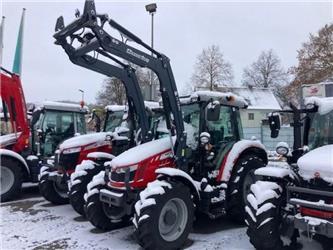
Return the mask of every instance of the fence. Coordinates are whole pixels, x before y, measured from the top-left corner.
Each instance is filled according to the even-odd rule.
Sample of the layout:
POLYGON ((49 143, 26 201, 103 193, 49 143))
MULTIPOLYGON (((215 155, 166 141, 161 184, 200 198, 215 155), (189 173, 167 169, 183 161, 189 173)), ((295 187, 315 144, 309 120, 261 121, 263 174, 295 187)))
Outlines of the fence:
POLYGON ((262 127, 254 128, 243 128, 244 136, 245 139, 251 139, 254 137, 259 140, 265 145, 267 150, 275 150, 276 146, 277 143, 283 141, 288 143, 291 148, 293 145, 293 128, 291 127, 281 127, 279 135, 277 138, 271 138, 270 134, 271 132, 268 126, 260 126, 262 127))

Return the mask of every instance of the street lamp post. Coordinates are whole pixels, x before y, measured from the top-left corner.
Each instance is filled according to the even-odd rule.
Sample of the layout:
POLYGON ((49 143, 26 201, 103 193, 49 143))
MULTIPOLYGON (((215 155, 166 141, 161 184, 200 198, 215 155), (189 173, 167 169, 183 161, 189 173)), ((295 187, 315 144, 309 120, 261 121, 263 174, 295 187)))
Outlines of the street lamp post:
POLYGON ((82 95, 81 99, 82 97, 80 104, 82 108, 83 108, 85 104, 84 103, 84 90, 80 89, 78 89, 79 91, 79 93, 80 91, 82 95))
MULTIPOLYGON (((151 47, 154 48, 154 14, 156 13, 157 7, 156 3, 152 3, 145 6, 146 10, 151 16, 151 47)), ((154 72, 150 71, 150 100, 153 101, 153 73, 154 72)), ((153 56, 153 53, 152 54, 153 56)))

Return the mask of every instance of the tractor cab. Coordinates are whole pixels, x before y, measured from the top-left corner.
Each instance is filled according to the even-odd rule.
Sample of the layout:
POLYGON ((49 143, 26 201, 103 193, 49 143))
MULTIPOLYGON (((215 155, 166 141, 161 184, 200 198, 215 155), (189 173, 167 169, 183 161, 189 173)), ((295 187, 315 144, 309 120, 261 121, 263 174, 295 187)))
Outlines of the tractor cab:
POLYGON ((76 135, 86 133, 85 115, 88 113, 88 109, 77 104, 72 104, 57 102, 53 102, 47 101, 40 107, 33 111, 30 125, 32 136, 31 144, 32 142, 32 153, 38 156, 49 157, 53 155, 56 148, 61 142, 76 135))
POLYGON ((186 98, 181 98, 184 121, 184 126, 187 133, 187 145, 191 152, 191 156, 189 162, 190 169, 192 168, 196 174, 199 180, 204 177, 208 178, 209 172, 217 170, 221 165, 223 160, 234 144, 243 138, 243 132, 240 117, 239 109, 248 107, 246 101, 242 98, 229 93, 214 92, 206 91, 199 91, 186 98))

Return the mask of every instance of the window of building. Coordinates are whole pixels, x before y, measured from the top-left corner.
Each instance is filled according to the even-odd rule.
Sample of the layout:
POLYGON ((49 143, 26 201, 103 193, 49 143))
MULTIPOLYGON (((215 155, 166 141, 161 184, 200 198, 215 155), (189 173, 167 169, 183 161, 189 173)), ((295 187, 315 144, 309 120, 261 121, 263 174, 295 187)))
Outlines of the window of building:
POLYGON ((254 120, 254 113, 248 113, 248 120, 254 120))

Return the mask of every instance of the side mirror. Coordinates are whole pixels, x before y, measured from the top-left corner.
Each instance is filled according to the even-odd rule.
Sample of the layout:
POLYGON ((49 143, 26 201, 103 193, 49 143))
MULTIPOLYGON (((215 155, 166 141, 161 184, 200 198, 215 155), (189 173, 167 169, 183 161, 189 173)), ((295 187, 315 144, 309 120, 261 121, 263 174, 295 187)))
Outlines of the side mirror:
POLYGON ((271 132, 271 138, 277 138, 279 134, 280 126, 281 128, 280 115, 277 113, 271 113, 268 117, 269 124, 271 132))
POLYGON ((206 114, 206 119, 209 121, 218 121, 219 119, 220 114, 220 110, 221 106, 220 106, 219 102, 212 102, 207 105, 206 114))
POLYGON ((202 132, 200 135, 200 143, 203 145, 205 145, 209 143, 210 141, 210 134, 207 132, 202 132))

